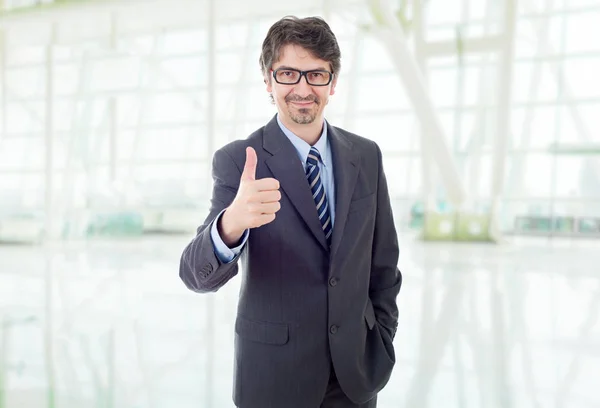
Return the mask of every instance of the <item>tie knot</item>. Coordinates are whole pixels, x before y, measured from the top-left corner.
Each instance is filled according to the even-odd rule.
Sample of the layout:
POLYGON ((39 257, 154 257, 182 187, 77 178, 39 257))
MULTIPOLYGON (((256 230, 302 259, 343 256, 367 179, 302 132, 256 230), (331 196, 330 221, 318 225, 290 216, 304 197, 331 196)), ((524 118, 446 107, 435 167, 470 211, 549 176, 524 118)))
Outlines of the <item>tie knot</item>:
POLYGON ((307 160, 307 163, 310 165, 315 166, 321 161, 321 157, 317 149, 313 147, 311 147, 307 160))

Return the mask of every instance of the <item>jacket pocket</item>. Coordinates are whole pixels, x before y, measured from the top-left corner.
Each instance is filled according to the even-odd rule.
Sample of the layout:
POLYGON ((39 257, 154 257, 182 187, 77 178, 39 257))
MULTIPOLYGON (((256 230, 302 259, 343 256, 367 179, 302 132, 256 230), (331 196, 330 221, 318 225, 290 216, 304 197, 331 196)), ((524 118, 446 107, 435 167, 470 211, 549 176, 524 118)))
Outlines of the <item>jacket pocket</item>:
POLYGON ((284 323, 274 323, 250 320, 242 316, 238 316, 235 325, 235 330, 238 335, 243 338, 249 340, 262 343, 276 345, 282 345, 288 343, 289 335, 288 325, 284 323))
POLYGON ((368 299, 364 314, 364 317, 369 329, 372 330, 375 324, 376 320, 373 305, 370 299, 368 299))

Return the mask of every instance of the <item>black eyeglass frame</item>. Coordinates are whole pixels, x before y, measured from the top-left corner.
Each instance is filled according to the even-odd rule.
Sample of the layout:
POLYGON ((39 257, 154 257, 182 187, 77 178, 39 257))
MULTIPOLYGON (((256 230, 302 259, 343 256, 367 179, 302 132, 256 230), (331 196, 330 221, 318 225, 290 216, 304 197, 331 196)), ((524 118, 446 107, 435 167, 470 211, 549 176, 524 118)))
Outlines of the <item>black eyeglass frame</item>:
POLYGON ((297 69, 291 68, 283 68, 283 67, 275 70, 271 70, 274 80, 278 83, 284 85, 295 85, 299 83, 302 79, 303 76, 307 83, 312 86, 328 86, 332 81, 334 77, 334 73, 329 71, 320 69, 303 71, 297 69), (276 74, 280 71, 292 71, 297 72, 300 74, 296 82, 280 82, 277 78, 276 74), (308 78, 307 74, 314 73, 316 72, 321 73, 325 73, 329 75, 329 79, 327 83, 321 84, 315 84, 310 82, 308 78))

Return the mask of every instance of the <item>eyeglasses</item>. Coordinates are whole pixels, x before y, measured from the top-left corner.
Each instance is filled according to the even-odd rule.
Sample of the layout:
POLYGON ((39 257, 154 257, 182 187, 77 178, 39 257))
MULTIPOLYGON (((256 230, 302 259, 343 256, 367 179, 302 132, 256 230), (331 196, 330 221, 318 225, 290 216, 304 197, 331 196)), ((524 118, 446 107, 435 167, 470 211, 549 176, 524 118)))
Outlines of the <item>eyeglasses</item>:
POLYGON ((316 70, 302 71, 290 68, 280 68, 273 71, 273 76, 276 82, 280 84, 291 85, 298 84, 303 76, 304 76, 308 84, 314 86, 326 86, 330 84, 333 78, 333 74, 331 72, 324 70, 316 70))

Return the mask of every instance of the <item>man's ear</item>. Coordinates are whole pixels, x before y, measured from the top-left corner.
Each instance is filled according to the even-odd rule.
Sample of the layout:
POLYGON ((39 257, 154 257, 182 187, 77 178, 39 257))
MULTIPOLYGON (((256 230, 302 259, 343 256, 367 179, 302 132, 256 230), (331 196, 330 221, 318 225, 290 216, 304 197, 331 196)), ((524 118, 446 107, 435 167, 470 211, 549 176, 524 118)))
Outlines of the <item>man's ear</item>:
POLYGON ((269 76, 265 74, 264 77, 264 82, 266 86, 266 90, 268 93, 272 93, 272 85, 270 76, 269 76))
POLYGON ((330 91, 330 95, 334 95, 335 94, 335 90, 337 83, 337 74, 332 81, 332 85, 330 91))

